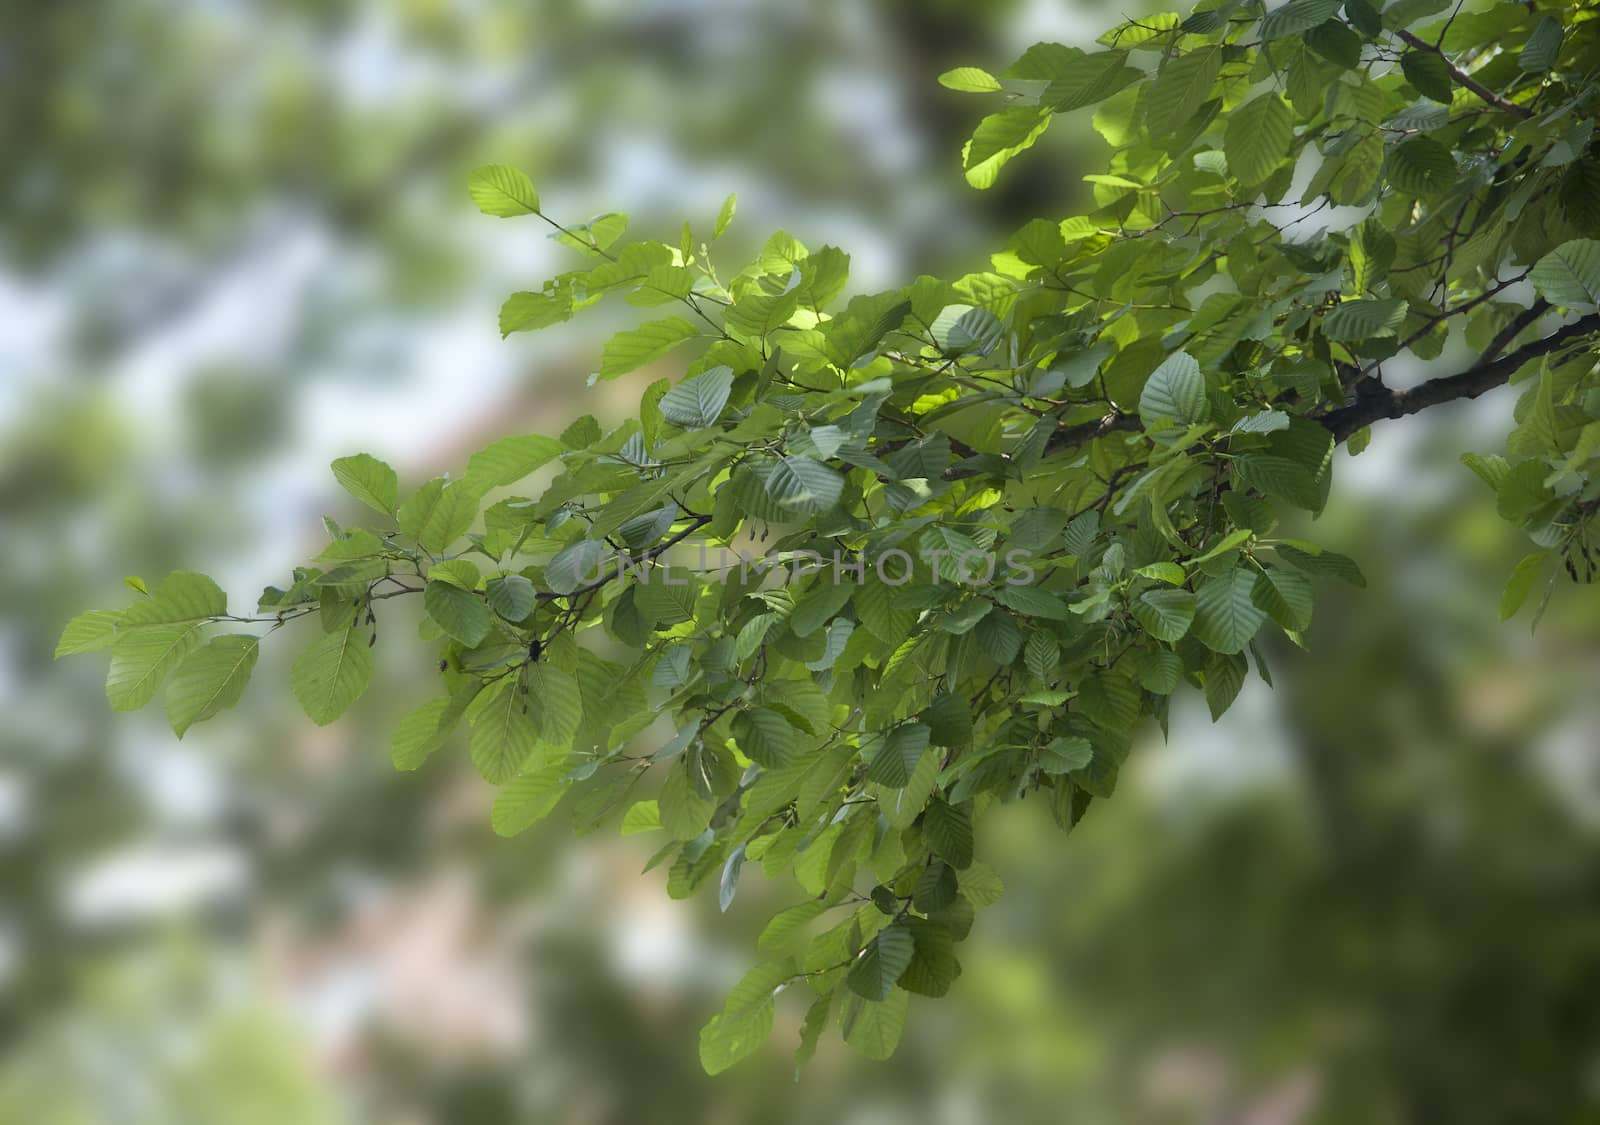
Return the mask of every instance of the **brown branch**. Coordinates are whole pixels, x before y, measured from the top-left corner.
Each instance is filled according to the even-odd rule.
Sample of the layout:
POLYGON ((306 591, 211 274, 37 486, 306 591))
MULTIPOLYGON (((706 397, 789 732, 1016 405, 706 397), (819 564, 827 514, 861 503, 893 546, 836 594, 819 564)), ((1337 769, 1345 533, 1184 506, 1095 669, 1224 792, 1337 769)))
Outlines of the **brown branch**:
POLYGON ((1522 118, 1532 118, 1535 112, 1529 108, 1510 101, 1482 84, 1455 65, 1440 48, 1421 39, 1408 31, 1402 29, 1395 32, 1401 40, 1414 49, 1438 55, 1445 63, 1448 72, 1455 83, 1472 92, 1488 103, 1503 111, 1522 118))
POLYGON ((1369 394, 1359 398, 1354 404, 1325 414, 1319 420, 1340 442, 1375 421, 1406 416, 1449 401, 1474 398, 1504 383, 1527 362, 1561 348, 1579 337, 1600 331, 1600 313, 1591 314, 1569 324, 1552 334, 1498 358, 1489 358, 1536 319, 1544 310, 1540 301, 1519 316, 1492 341, 1483 358, 1465 371, 1452 376, 1428 381, 1408 390, 1369 394))

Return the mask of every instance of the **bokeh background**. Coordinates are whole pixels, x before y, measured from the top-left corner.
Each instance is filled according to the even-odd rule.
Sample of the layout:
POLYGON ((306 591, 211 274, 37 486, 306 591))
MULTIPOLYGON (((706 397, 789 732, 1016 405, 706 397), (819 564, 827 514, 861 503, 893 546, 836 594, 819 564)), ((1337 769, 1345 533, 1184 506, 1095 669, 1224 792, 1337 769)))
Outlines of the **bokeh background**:
POLYGON ((727 916, 709 899, 672 904, 642 845, 607 825, 575 841, 564 814, 510 842, 488 832, 488 794, 458 751, 407 775, 390 768, 386 735, 427 674, 423 655, 384 645, 378 686, 343 722, 319 731, 295 712, 275 645, 240 712, 175 741, 158 713, 112 716, 94 658, 50 661, 61 624, 83 607, 124 603, 123 575, 205 568, 245 603, 319 544, 321 513, 355 517, 325 468, 332 457, 367 449, 417 484, 490 438, 618 407, 586 387, 606 318, 500 341, 497 304, 568 261, 538 228, 478 216, 463 189, 476 163, 511 162, 531 171, 551 212, 574 219, 624 209, 638 231, 672 235, 686 216, 707 227, 725 193, 740 195, 726 262, 777 228, 851 252, 855 289, 890 286, 921 271, 978 268, 990 243, 1032 217, 1068 214, 1103 150, 1080 114, 983 194, 961 181, 958 149, 982 109, 934 81, 957 62, 999 67, 1036 38, 1084 44, 1135 6, 1045 0, 473 0, 57 0, 6 5, 0 43, 0 1122, 38 1123, 965 1122, 1595 1122, 1600 1113, 1600 602, 1594 587, 1557 587, 1539 629, 1497 620, 1502 580, 1525 549, 1456 454, 1499 448, 1511 411, 1507 392, 1383 428, 1359 460, 1339 454, 1337 499, 1310 534, 1361 560, 1372 588, 1326 591, 1307 652, 1275 652, 1275 692, 1254 681, 1220 724, 1187 698, 1168 745, 1147 745, 1120 792, 1068 840, 1028 801, 995 816, 982 844, 1009 889, 964 950, 965 975, 946 1001, 918 1001, 901 1052, 887 1065, 859 1061, 831 1040, 796 1082, 789 1059, 799 1013, 782 1007, 771 1050, 715 1081, 700 1074, 694 1034, 746 966, 758 928, 793 892, 750 876, 727 916))

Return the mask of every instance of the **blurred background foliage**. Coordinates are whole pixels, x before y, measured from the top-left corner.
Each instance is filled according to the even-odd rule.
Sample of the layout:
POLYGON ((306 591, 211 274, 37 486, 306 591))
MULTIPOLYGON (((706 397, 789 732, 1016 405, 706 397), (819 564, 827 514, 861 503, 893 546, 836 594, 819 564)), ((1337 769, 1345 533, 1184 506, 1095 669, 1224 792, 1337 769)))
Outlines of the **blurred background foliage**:
POLYGON ((972 112, 934 79, 956 62, 999 65, 1036 38, 1082 44, 1130 10, 1061 0, 777 4, 766 0, 338 0, 56 0, 8 5, 0 58, 0 882, 0 1121, 57 1122, 511 1122, 1586 1122, 1600 1119, 1600 606, 1593 587, 1557 588, 1537 632, 1497 616, 1499 584, 1525 549, 1456 454, 1499 448, 1511 410, 1507 393, 1385 427, 1342 477, 1317 539, 1358 558, 1374 583, 1320 609, 1311 652, 1276 652, 1274 692, 1257 682, 1219 725, 1189 698, 1166 745, 1145 746, 1136 778, 1067 839, 1028 801, 997 818, 990 850, 1009 891, 977 930, 951 998, 918 1006, 897 1058, 870 1065, 829 1044, 796 1083, 786 1052, 801 1013, 782 1008, 772 1050, 720 1079, 700 1074, 693 1035, 740 973, 761 922, 793 892, 751 878, 726 917, 708 900, 677 905, 612 823, 574 843, 562 817, 512 842, 488 832, 487 793, 456 753, 396 774, 386 740, 422 673, 394 646, 360 711, 321 732, 297 716, 272 651, 242 714, 175 742, 157 715, 112 721, 92 661, 50 662, 60 624, 83 606, 117 603, 121 577, 190 565, 219 575, 241 601, 281 575, 343 507, 326 462, 364 448, 424 480, 490 437, 622 408, 585 384, 604 319, 501 343, 494 329, 499 299, 559 268, 560 247, 477 216, 462 188, 471 166, 498 160, 530 169, 551 212, 577 220, 616 208, 660 234, 740 193, 733 251, 753 249, 773 227, 851 252, 856 289, 981 262, 987 247, 1030 218, 1069 213, 1102 149, 1082 118, 984 194, 967 190, 957 169, 972 112))

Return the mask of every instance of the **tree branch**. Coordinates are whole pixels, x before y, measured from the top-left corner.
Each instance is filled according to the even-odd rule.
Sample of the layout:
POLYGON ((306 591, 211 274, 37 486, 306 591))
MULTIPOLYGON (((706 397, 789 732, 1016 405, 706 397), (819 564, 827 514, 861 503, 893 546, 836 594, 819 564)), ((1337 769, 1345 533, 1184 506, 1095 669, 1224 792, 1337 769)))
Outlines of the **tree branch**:
POLYGON ((1452 79, 1455 83, 1472 92, 1486 102, 1503 111, 1522 118, 1534 117, 1534 110, 1510 101, 1482 84, 1455 65, 1440 48, 1421 39, 1403 28, 1395 32, 1401 40, 1414 49, 1438 55, 1443 60, 1452 79))
POLYGON ((1388 391, 1359 398, 1354 404, 1325 414, 1319 419, 1340 443, 1361 428, 1379 420, 1402 417, 1445 402, 1466 398, 1474 398, 1504 383, 1527 362, 1559 349, 1577 338, 1600 331, 1600 313, 1591 314, 1569 324, 1552 334, 1498 358, 1490 358, 1548 308, 1542 300, 1523 312, 1499 334, 1477 363, 1459 374, 1426 382, 1405 391, 1388 391))

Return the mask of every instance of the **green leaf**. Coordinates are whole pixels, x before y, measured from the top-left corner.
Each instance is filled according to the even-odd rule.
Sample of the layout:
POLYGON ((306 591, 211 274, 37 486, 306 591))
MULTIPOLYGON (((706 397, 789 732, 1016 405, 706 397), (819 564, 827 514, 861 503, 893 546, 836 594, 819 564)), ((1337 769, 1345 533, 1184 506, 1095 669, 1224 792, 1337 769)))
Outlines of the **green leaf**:
POLYGON ((1139 414, 1147 429, 1158 428, 1151 423, 1169 423, 1187 427, 1209 419, 1209 405, 1206 395, 1206 384, 1197 361, 1185 352, 1177 351, 1168 356, 1148 378, 1140 395, 1139 414))
POLYGON ((123 617, 122 611, 91 610, 77 615, 65 627, 54 653, 55 657, 90 652, 110 647, 114 642, 117 628, 123 617))
POLYGON ((481 775, 492 784, 501 784, 513 777, 534 754, 539 738, 539 729, 529 710, 537 701, 523 694, 519 677, 505 676, 490 684, 476 696, 466 713, 471 729, 470 749, 471 759, 481 775))
POLYGON ((1431 137, 1419 136, 1406 140, 1394 148, 1389 155, 1388 181, 1396 188, 1408 194, 1426 197, 1442 195, 1456 184, 1457 168, 1449 149, 1431 137))
POLYGON ((846 978, 846 985, 856 994, 869 1001, 880 1001, 886 999, 894 989, 896 983, 909 965, 915 952, 915 941, 909 929, 901 925, 891 925, 880 932, 863 950, 853 963, 846 978))
POLYGON ((433 554, 441 554, 468 530, 477 514, 479 494, 467 481, 447 482, 442 478, 435 478, 426 483, 399 508, 397 519, 401 531, 412 538, 425 550, 433 554))
POLYGON ((1002 90, 1000 82, 987 72, 977 67, 963 66, 946 71, 938 77, 938 82, 946 88, 960 92, 975 93, 994 92, 1002 90))
POLYGON ((670 770, 658 797, 658 807, 662 826, 673 840, 692 840, 704 831, 717 803, 697 789, 685 763, 670 770))
POLYGON ((624 815, 620 827, 620 834, 624 837, 662 829, 658 802, 654 800, 636 801, 624 815))
POLYGON ((737 203, 737 195, 730 193, 723 202, 714 225, 713 238, 720 238, 730 224, 735 215, 737 203))
POLYGON ((112 656, 106 683, 108 701, 114 710, 138 710, 152 699, 169 673, 200 641, 203 626, 199 621, 139 627, 121 630, 112 645, 112 656))
POLYGON ((452 583, 430 579, 425 586, 423 600, 427 613, 447 634, 468 648, 478 645, 487 635, 492 624, 489 608, 478 596, 452 583))
POLYGON ((1447 105, 1452 101, 1453 85, 1448 64, 1442 55, 1436 52, 1411 50, 1401 57, 1401 68, 1406 79, 1418 92, 1434 101, 1447 105))
POLYGON ((1179 589, 1154 589, 1144 593, 1129 606, 1135 619, 1153 638, 1171 643, 1181 639, 1188 632, 1196 614, 1196 597, 1190 591, 1179 589))
POLYGON ((558 439, 541 435, 518 435, 499 440, 468 458, 467 478, 473 490, 482 493, 492 488, 517 483, 566 451, 566 447, 558 439))
POLYGON ((536 595, 532 582, 520 573, 490 578, 485 585, 485 595, 490 607, 503 619, 513 624, 524 621, 534 606, 536 595))
POLYGON ((808 514, 818 513, 832 508, 838 501, 842 493, 844 480, 837 472, 809 458, 790 455, 772 464, 766 475, 765 490, 770 497, 784 508, 808 514))
POLYGON ((968 867, 973 861, 974 837, 971 815, 965 806, 953 805, 937 797, 927 806, 922 826, 925 839, 931 848, 953 867, 959 870, 968 867))
POLYGON ((1159 139, 1172 134, 1191 117, 1209 97, 1219 72, 1222 54, 1220 48, 1207 46, 1171 59, 1162 68, 1155 81, 1144 89, 1142 96, 1147 125, 1153 137, 1159 139))
POLYGON ((559 754, 531 769, 525 769, 500 788, 496 795, 491 812, 491 826, 497 835, 504 837, 517 835, 540 821, 554 809, 571 786, 567 758, 559 754))
POLYGON ((733 373, 729 367, 718 366, 686 379, 670 389, 660 400, 659 408, 666 421, 685 429, 702 429, 712 426, 718 419, 727 403, 733 382, 733 373))
POLYGON ((1377 300, 1373 299, 1358 299, 1340 303, 1328 314, 1323 323, 1323 332, 1328 339, 1343 342, 1395 335, 1406 315, 1407 303, 1400 299, 1377 300))
POLYGON ((122 615, 122 625, 126 627, 198 621, 227 615, 226 597, 214 581, 205 575, 193 572, 177 571, 168 575, 148 597, 135 602, 122 615))
POLYGON ((419 768, 428 757, 441 746, 450 726, 454 725, 452 701, 448 696, 430 700, 407 713, 396 726, 391 743, 391 756, 394 767, 398 770, 407 771, 419 768))
POLYGON ((533 331, 569 320, 574 313, 574 303, 570 293, 550 293, 519 291, 511 294, 503 303, 498 316, 498 326, 502 337, 521 331, 533 331))
POLYGON ((1048 127, 1051 115, 1048 110, 1038 107, 1014 107, 987 116, 980 123, 963 151, 963 165, 968 183, 981 190, 993 185, 1001 168, 1019 154, 1032 146, 1048 127))
POLYGON ((1335 17, 1339 8, 1340 0, 1292 0, 1266 14, 1261 25, 1262 38, 1268 42, 1307 31, 1335 17))
POLYGON ((774 1015, 774 996, 799 970, 791 959, 754 966, 741 980, 728 997, 721 1011, 701 1029, 699 1041, 699 1052, 702 1066, 709 1075, 716 1075, 759 1050, 770 1034, 774 1015))
POLYGON ((470 175, 468 185, 469 194, 475 204, 483 214, 501 217, 512 217, 539 212, 539 201, 534 186, 525 173, 513 167, 505 165, 490 165, 477 168, 470 175))
POLYGON ((248 635, 230 634, 215 637, 203 646, 189 653, 177 666, 167 687, 165 701, 167 715, 176 735, 181 738, 189 727, 235 705, 241 696, 256 662, 260 639, 248 635))
POLYGON ((1537 73, 1551 71, 1557 62, 1564 40, 1564 33, 1560 22, 1550 14, 1543 14, 1518 56, 1519 67, 1526 72, 1537 73))
POLYGON ((1224 135, 1224 150, 1229 171, 1244 185, 1259 184, 1280 167, 1289 156, 1293 137, 1293 123, 1290 108, 1277 93, 1268 92, 1234 110, 1228 117, 1224 135))
POLYGON ((990 310, 963 304, 955 304, 943 308, 929 329, 938 347, 948 355, 972 354, 981 356, 989 354, 999 343, 1005 334, 1005 326, 990 310))
POLYGON ((1529 277, 1537 291, 1553 304, 1583 311, 1593 311, 1600 303, 1600 241, 1592 239, 1577 239, 1562 244, 1539 259, 1529 277))
POLYGON ((580 684, 574 676, 546 662, 530 665, 526 674, 528 699, 540 740, 551 745, 565 748, 570 746, 583 719, 583 705, 580 684))
POLYGON ((695 326, 684 318, 675 316, 645 323, 633 329, 616 333, 605 344, 599 378, 605 380, 616 378, 661 357, 678 345, 700 334, 695 326))
POLYGON ((350 625, 324 634, 303 651, 293 664, 291 671, 291 689, 305 713, 319 726, 334 722, 366 689, 371 679, 372 659, 367 637, 358 630, 358 619, 353 614, 350 625))
POLYGON ((1275 549, 1282 558, 1304 572, 1331 575, 1358 587, 1366 587, 1366 580, 1359 567, 1353 560, 1344 555, 1322 549, 1314 544, 1294 542, 1280 544, 1275 549))
MULTIPOLYGON (((1144 77, 1144 72, 1126 64, 1126 51, 1110 50, 1081 56, 1064 72, 1058 73, 1040 96, 1040 103, 1059 113, 1065 113, 1103 101, 1132 83, 1144 77)), ((1128 35, 1122 45, 1131 46, 1136 35, 1128 35)))
POLYGON ((855 1000, 857 1007, 845 1033, 846 1045, 868 1059, 880 1061, 891 1057, 899 1043, 904 1027, 910 994, 897 988, 881 1002, 855 1000))
POLYGON ((1063 736, 1053 739, 1041 752, 1040 768, 1047 774, 1056 775, 1082 769, 1090 764, 1094 756, 1092 744, 1083 736, 1063 736))
POLYGON ((780 768, 787 763, 795 748, 795 731, 779 712, 768 708, 757 707, 738 713, 733 724, 733 735, 739 747, 751 760, 769 768, 780 768))
POLYGON ((384 462, 364 453, 334 460, 332 470, 339 484, 356 499, 386 516, 393 517, 397 503, 398 479, 394 470, 384 462))
POLYGON ((1269 615, 1275 623, 1287 631, 1294 632, 1302 631, 1310 625, 1313 608, 1313 592, 1309 580, 1296 571, 1274 568, 1257 574, 1252 591, 1252 598, 1255 604, 1269 615))
POLYGON ((1363 200, 1372 190, 1382 168, 1385 152, 1384 143, 1374 131, 1363 136, 1337 159, 1336 170, 1328 193, 1334 202, 1341 205, 1354 205, 1363 200))
POLYGON ((924 723, 913 722, 897 726, 883 737, 868 766, 867 778, 874 783, 889 788, 902 788, 909 782, 929 743, 931 731, 924 723))
POLYGON ((1528 554, 1516 566, 1503 592, 1500 604, 1500 620, 1509 620, 1522 607, 1538 579, 1550 552, 1545 549, 1528 554))
POLYGON ((565 595, 572 593, 601 576, 605 545, 593 540, 580 540, 559 551, 544 568, 544 582, 552 592, 565 595))
POLYGON ((901 989, 930 997, 939 997, 945 995, 962 970, 954 955, 953 937, 949 926, 941 921, 908 916, 901 923, 914 935, 915 951, 911 962, 897 983, 901 989))
POLYGON ((1268 615, 1254 603, 1253 594, 1255 575, 1241 566, 1221 577, 1212 579, 1200 587, 1196 595, 1193 632, 1202 643, 1215 651, 1227 654, 1241 653, 1268 615))

